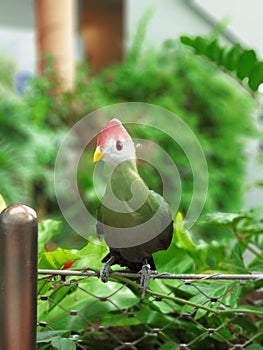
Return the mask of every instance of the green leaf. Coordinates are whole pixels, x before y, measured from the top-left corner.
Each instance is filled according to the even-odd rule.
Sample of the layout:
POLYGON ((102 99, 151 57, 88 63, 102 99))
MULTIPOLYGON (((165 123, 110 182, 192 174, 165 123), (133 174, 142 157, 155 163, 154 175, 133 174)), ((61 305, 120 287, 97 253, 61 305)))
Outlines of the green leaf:
POLYGON ((78 254, 80 258, 79 261, 73 266, 77 269, 83 268, 89 266, 93 268, 101 268, 102 266, 101 260, 106 255, 108 251, 108 247, 106 245, 105 241, 94 236, 90 236, 88 239, 88 243, 82 249, 78 251, 78 254))
POLYGON ((71 284, 70 286, 59 286, 57 294, 51 294, 48 301, 39 301, 39 306, 42 302, 44 306, 40 309, 39 318, 52 325, 53 329, 67 329, 72 331, 79 332, 85 328, 87 324, 87 321, 100 323, 104 316, 110 312, 114 312, 122 310, 126 310, 138 304, 140 300, 140 296, 136 296, 128 287, 119 283, 111 282, 104 283, 96 278, 90 278, 78 281, 78 287, 71 284), (70 313, 71 309, 78 310, 78 314, 73 317, 70 313), (103 297, 103 301, 99 299, 103 297))
POLYGON ((174 220, 174 230, 175 234, 173 237, 173 239, 175 243, 176 241, 174 240, 175 236, 178 243, 179 242, 181 246, 181 247, 190 252, 195 252, 196 250, 196 246, 194 242, 193 242, 189 233, 189 232, 186 231, 184 227, 183 217, 181 213, 182 212, 178 212, 174 220))
POLYGON ((248 83, 250 87, 253 91, 257 91, 260 84, 263 83, 263 62, 257 62, 254 67, 249 77, 249 83, 248 83))
POLYGON ((56 338, 52 340, 51 344, 55 349, 60 350, 76 350, 76 345, 72 340, 64 338, 56 338))
MULTIPOLYGON (((259 187, 263 187, 263 179, 259 179, 255 181, 254 184, 254 185, 259 187)), ((262 140, 262 135, 261 138, 262 140)))
POLYGON ((238 66, 237 75, 241 80, 249 76, 257 60, 256 54, 254 50, 245 50, 240 56, 238 66))
POLYGON ((193 38, 186 36, 181 36, 180 40, 181 40, 182 43, 189 46, 193 48, 200 54, 205 54, 207 50, 208 44, 208 39, 200 36, 193 38))
POLYGON ((174 220, 174 231, 173 242, 176 243, 190 254, 194 260, 196 265, 200 268, 203 268, 205 264, 206 259, 208 250, 206 245, 202 243, 203 244, 195 244, 191 237, 190 232, 187 231, 184 226, 183 217, 181 213, 182 212, 178 212, 174 220))
POLYGON ((157 348, 160 350, 177 350, 178 348, 178 346, 173 343, 168 341, 169 342, 166 342, 159 347, 157 348))
POLYGON ((58 330, 56 331, 45 331, 37 332, 37 343, 41 343, 45 342, 46 343, 50 342, 56 338, 60 337, 64 335, 69 334, 69 330, 58 330))
POLYGON ((50 312, 53 308, 61 302, 66 296, 71 294, 75 292, 77 287, 73 285, 69 287, 67 286, 60 285, 56 288, 54 288, 54 292, 50 295, 49 299, 53 301, 50 301, 49 303, 49 307, 48 311, 50 312))
POLYGON ((257 260, 253 262, 248 265, 250 269, 253 269, 253 271, 262 272, 263 272, 263 260, 257 260))
POLYGON ((240 242, 237 242, 233 248, 232 248, 230 257, 232 262, 233 262, 233 272, 236 273, 246 273, 248 272, 244 264, 243 254, 244 252, 244 246, 242 246, 240 242))
MULTIPOLYGON (((196 295, 191 298, 190 301, 200 305, 205 305, 211 308, 216 310, 219 305, 219 301, 211 301, 211 298, 218 298, 218 300, 226 302, 229 297, 228 292, 232 290, 233 286, 233 282, 225 281, 221 282, 212 281, 208 282, 198 283, 198 290, 196 290, 196 295)), ((195 317, 197 320, 207 314, 207 310, 199 309, 195 317)), ((185 305, 182 311, 188 313, 194 312, 195 307, 189 305, 185 305)), ((193 283, 190 287, 195 291, 195 284, 193 283)), ((231 302, 233 303, 233 299, 231 302)))
POLYGON ((213 338, 220 342, 227 340, 231 341, 233 339, 233 335, 231 331, 228 327, 223 327, 218 330, 218 331, 211 335, 212 337, 213 338))
POLYGON ((208 45, 208 43, 207 39, 199 36, 198 36, 194 39, 193 44, 193 46, 198 52, 202 54, 206 54, 208 45))
POLYGON ((193 268, 194 262, 187 252, 179 248, 172 242, 167 250, 163 251, 159 251, 153 254, 153 258, 158 272, 161 273, 165 272, 174 273, 185 273, 191 271, 193 268))
POLYGON ((263 222, 259 222, 257 223, 256 223, 240 227, 239 231, 243 233, 248 233, 253 235, 254 234, 259 234, 263 233, 263 222))
POLYGON ((55 235, 59 233, 60 226, 61 222, 59 221, 53 220, 47 219, 49 220, 45 220, 39 223, 38 228, 38 248, 39 252, 42 252, 44 250, 45 246, 55 235))
POLYGON ((180 39, 182 43, 195 49, 197 53, 202 55, 208 58, 219 66, 223 66, 224 67, 231 72, 235 73, 238 79, 242 80, 246 77, 250 78, 248 79, 248 85, 252 91, 257 91, 259 86, 263 81, 263 62, 257 60, 256 54, 254 50, 243 50, 239 44, 235 44, 231 49, 225 48, 220 46, 217 39, 211 40, 210 38, 202 37, 198 36, 193 38, 185 36, 182 36, 180 39))
POLYGON ((38 346, 38 350, 50 350, 50 344, 43 344, 38 346))
POLYGON ((188 36, 181 36, 180 39, 181 42, 186 45, 193 47, 194 40, 190 37, 188 36))
POLYGON ((232 228, 236 227, 237 223, 241 220, 249 217, 245 214, 228 213, 220 212, 216 212, 214 213, 206 214, 202 219, 200 222, 203 223, 212 224, 229 227, 232 228))
POLYGON ((80 258, 79 254, 73 253, 70 250, 58 248, 56 251, 49 252, 45 252, 40 255, 39 268, 42 269, 58 269, 62 268, 64 264, 72 260, 76 260, 80 258))
POLYGON ((237 44, 233 46, 227 54, 226 52, 225 58, 224 65, 227 69, 231 71, 236 70, 237 66, 238 66, 239 58, 242 53, 241 45, 237 44))
POLYGON ((251 344, 246 347, 246 350, 262 350, 262 344, 254 343, 255 344, 251 344))
MULTIPOLYGON (((172 317, 164 314, 160 312, 158 308, 156 310, 154 306, 160 303, 155 301, 154 305, 148 305, 141 309, 134 311, 134 317, 128 317, 128 314, 123 314, 123 317, 120 317, 120 314, 106 313, 103 319, 102 324, 105 326, 113 326, 117 327, 121 326, 138 325, 145 324, 153 326, 164 327, 171 322, 174 324, 179 322, 172 317)), ((171 307, 170 310, 171 312, 171 307)))
POLYGON ((232 308, 237 307, 239 301, 241 290, 242 289, 239 282, 237 281, 238 282, 234 282, 228 286, 228 289, 225 295, 222 299, 224 302, 224 303, 228 305, 232 308))
MULTIPOLYGON (((115 305, 110 306, 116 309, 116 305, 120 309, 125 309, 131 307, 139 302, 140 298, 133 293, 131 289, 126 286, 119 283, 108 281, 110 282, 104 283, 96 278, 86 280, 80 285, 84 288, 90 293, 99 297, 105 297, 114 294, 114 291, 118 291, 118 297, 115 301, 115 305)), ((94 300, 93 296, 92 298, 93 302, 94 300)), ((88 294, 85 295, 88 296, 88 294)))
MULTIPOLYGON (((150 280, 149 283, 148 287, 150 291, 154 293, 155 292, 164 295, 169 295, 171 292, 171 288, 168 282, 168 280, 160 280, 156 279, 154 280, 150 280)), ((171 301, 170 300, 168 304, 164 299, 163 301, 159 301, 154 303, 154 308, 160 311, 165 314, 166 314, 176 311, 174 310, 179 311, 177 305, 173 302, 171 301)), ((173 288, 182 283, 181 281, 175 280, 170 281, 173 288)))
POLYGON ((217 40, 215 39, 208 45, 206 55, 213 61, 218 61, 222 52, 221 48, 220 48, 217 40))

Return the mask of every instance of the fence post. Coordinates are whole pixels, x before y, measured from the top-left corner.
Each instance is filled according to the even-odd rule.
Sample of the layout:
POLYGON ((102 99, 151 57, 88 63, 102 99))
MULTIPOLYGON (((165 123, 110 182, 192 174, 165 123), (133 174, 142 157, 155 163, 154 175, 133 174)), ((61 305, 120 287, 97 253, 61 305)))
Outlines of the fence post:
POLYGON ((19 204, 7 207, 0 215, 0 349, 9 350, 36 350, 36 310, 37 288, 37 216, 34 210, 26 205, 19 204))

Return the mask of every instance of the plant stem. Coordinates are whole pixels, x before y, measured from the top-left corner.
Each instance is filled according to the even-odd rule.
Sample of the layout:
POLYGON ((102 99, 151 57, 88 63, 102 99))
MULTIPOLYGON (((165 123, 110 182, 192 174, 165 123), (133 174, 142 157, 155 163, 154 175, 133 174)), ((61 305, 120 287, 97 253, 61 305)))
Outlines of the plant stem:
POLYGON ((241 244, 248 250, 253 254, 259 259, 262 259, 262 254, 258 253, 253 247, 240 238, 240 237, 235 228, 234 227, 233 231, 236 237, 241 244))

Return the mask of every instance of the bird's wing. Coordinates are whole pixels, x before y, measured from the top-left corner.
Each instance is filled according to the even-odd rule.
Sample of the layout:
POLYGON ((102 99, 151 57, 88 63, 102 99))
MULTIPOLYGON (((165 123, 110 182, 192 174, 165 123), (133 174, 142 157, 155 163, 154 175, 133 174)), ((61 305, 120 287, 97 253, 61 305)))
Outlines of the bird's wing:
POLYGON ((171 222, 172 221, 172 217, 171 215, 169 206, 165 199, 159 194, 152 190, 149 190, 150 194, 151 194, 158 205, 160 210, 160 215, 165 217, 166 218, 171 218, 171 222))

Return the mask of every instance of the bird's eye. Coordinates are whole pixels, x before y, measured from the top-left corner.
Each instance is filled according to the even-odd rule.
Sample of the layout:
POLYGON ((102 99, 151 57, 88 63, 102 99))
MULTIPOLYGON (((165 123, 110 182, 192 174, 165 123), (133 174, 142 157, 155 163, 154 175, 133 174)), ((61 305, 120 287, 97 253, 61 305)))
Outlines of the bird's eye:
POLYGON ((123 149, 123 143, 122 142, 118 140, 117 142, 116 140, 116 148, 119 152, 120 151, 123 149))

